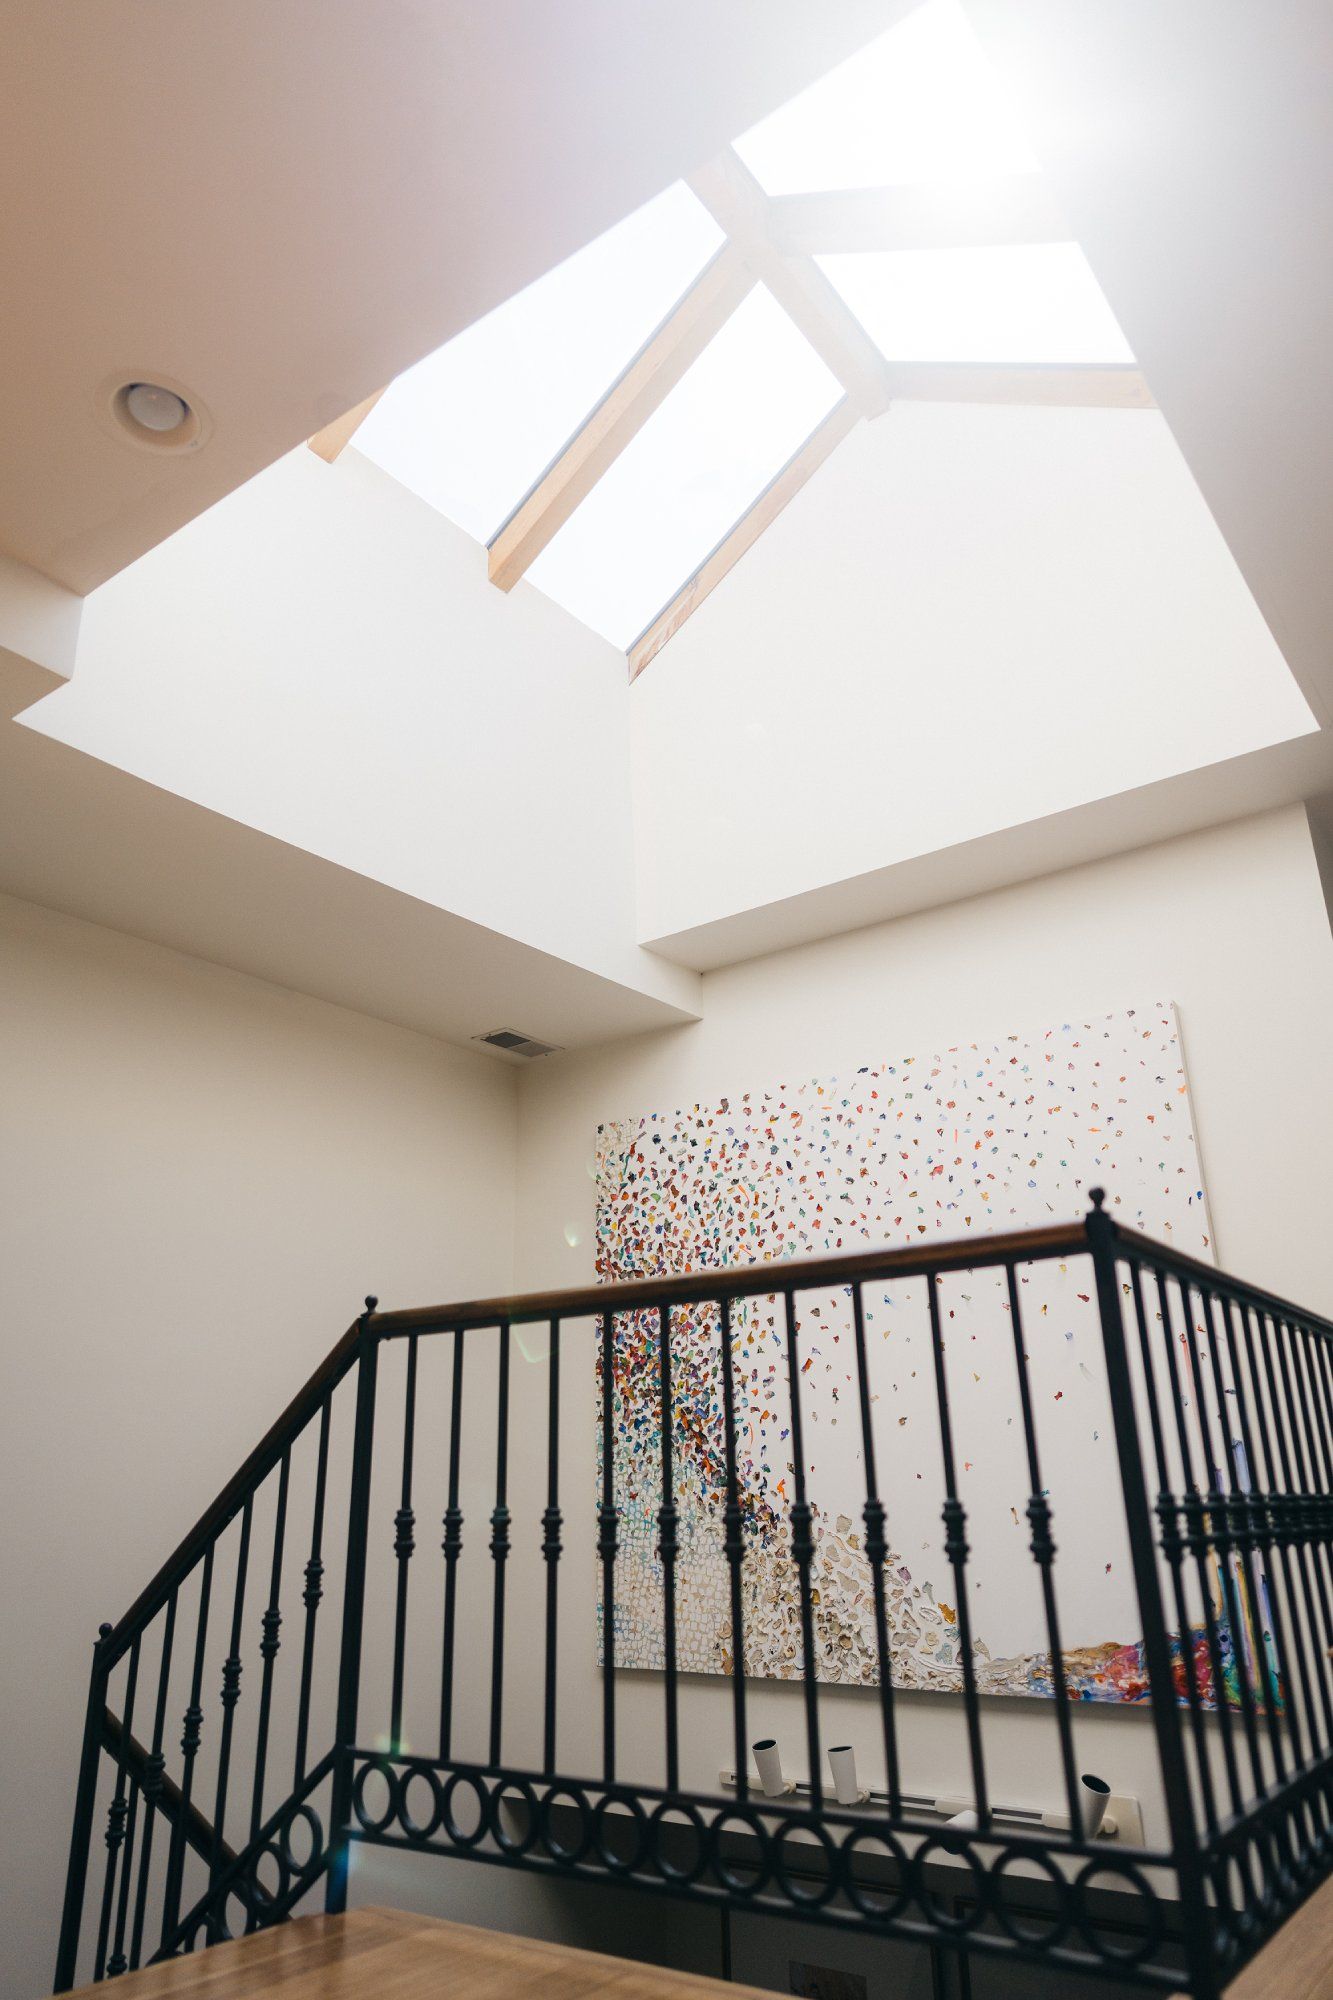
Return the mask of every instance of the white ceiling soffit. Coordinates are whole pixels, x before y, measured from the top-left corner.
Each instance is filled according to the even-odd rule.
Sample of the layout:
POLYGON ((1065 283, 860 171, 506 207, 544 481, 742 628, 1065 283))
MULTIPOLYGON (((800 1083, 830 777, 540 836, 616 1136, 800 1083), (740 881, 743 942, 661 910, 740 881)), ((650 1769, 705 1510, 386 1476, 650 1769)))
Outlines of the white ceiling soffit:
POLYGON ((643 942, 647 947, 675 963, 703 972, 972 897, 1333 791, 1333 737, 1321 732, 1267 747, 860 874, 643 942))
POLYGON ((465 1047, 500 1021, 519 1020, 552 1043, 575 1048, 692 1020, 696 1013, 587 970, 267 835, 18 724, 0 726, 0 891, 465 1047))
POLYGON ((581 0, 573 7, 500 0, 191 0, 190 6, 102 0, 95 7, 0 0, 0 72, 10 81, 0 133, 0 256, 5 302, 0 348, 0 550, 85 593, 688 170, 903 13, 903 0, 846 0, 824 9, 788 0, 581 0), (121 440, 103 421, 99 402, 117 382, 161 378, 196 397, 212 430, 198 452, 154 453, 121 440))
POLYGON ((1333 66, 1333 10, 1326 0, 1100 0, 963 0, 973 24, 1022 105, 1044 175, 1084 250, 1247 583, 1309 704, 1325 726, 1333 716, 1333 374, 1327 362, 1333 331, 1333 126, 1328 99, 1333 66))

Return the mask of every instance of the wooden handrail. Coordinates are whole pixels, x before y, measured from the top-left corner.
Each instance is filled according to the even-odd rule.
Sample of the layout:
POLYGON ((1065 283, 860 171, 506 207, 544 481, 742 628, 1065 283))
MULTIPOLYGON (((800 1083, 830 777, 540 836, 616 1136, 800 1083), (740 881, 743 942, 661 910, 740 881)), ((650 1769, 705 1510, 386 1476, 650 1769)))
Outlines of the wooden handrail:
POLYGON ((836 1287, 883 1277, 901 1278, 936 1271, 968 1269, 1009 1261, 1039 1261, 1088 1249, 1086 1225, 1076 1223, 912 1247, 722 1267, 557 1290, 374 1314, 372 1324, 378 1335, 388 1336, 547 1319, 587 1317, 653 1306, 772 1294, 827 1285, 836 1287))
POLYGON ((1247 1300, 1280 1318, 1290 1320, 1333 1337, 1333 1322, 1283 1297, 1241 1280, 1191 1255, 1164 1244, 1159 1240, 1117 1225, 1116 1234, 1119 1243, 1150 1265, 1186 1278, 1208 1290, 1243 1294, 1247 1300))

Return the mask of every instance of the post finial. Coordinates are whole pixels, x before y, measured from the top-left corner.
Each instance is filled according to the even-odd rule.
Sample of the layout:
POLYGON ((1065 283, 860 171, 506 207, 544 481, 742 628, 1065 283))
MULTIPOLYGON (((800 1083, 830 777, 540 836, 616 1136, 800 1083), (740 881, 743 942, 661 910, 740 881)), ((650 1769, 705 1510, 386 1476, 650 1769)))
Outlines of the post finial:
POLYGON ((1090 1199, 1095 1209, 1099 1211, 1103 1208, 1106 1197, 1105 1189, 1096 1186, 1089 1191, 1090 1199))
POLYGON ((364 1303, 367 1313, 372 1314, 376 1311, 380 1300, 374 1295, 366 1295, 364 1303))
POLYGON ((99 1640, 104 1641, 110 1637, 114 1627, 108 1622, 104 1622, 99 1625, 98 1632, 99 1640))

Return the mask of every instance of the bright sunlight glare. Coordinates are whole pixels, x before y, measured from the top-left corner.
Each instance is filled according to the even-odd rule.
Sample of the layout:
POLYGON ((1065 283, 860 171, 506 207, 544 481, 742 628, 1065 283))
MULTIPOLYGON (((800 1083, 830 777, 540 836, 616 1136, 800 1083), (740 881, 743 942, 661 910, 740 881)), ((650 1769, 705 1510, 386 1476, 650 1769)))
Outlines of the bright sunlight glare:
POLYGON ((1036 171, 1037 163, 958 0, 928 0, 899 23, 751 129, 736 144, 736 150, 770 195, 925 182, 957 183, 991 176, 1036 171))

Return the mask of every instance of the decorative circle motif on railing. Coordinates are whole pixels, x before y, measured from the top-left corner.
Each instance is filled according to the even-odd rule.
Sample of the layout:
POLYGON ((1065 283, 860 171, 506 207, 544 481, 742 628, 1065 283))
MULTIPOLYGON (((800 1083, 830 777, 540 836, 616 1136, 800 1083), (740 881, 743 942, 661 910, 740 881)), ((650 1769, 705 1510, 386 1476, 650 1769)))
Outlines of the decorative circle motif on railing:
POLYGON ((835 1846, 826 1828, 812 1814, 785 1818, 772 1843, 774 1876, 783 1893, 796 1909, 818 1909, 828 1902, 838 1889, 843 1856, 835 1846), (787 1851, 788 1840, 819 1850, 825 1867, 823 1878, 809 1889, 788 1871, 796 1864, 787 1851))
POLYGON ((246 1909, 248 1926, 260 1922, 265 1905, 283 1901, 289 1892, 292 1881, 292 1872, 277 1841, 272 1839, 250 1853, 233 1888, 246 1909), (262 1865, 271 1860, 278 1871, 277 1889, 261 1880, 259 1871, 262 1865))
POLYGON ((523 1777, 509 1777, 498 1782, 490 1793, 488 1811, 492 1835, 500 1849, 514 1860, 527 1854, 536 1842, 538 1831, 538 1808, 534 1786, 523 1777), (516 1794, 521 1798, 525 1819, 525 1829, 516 1839, 506 1826, 502 1809, 507 1795, 516 1794))
POLYGON ((593 1845, 598 1858, 612 1874, 631 1876, 638 1872, 648 1857, 653 1838, 647 1813, 635 1794, 627 1790, 606 1792, 593 1809, 593 1845), (628 1856, 616 1852, 611 1843, 607 1819, 613 1813, 629 1822, 633 1830, 635 1846, 628 1856))
POLYGON ((546 1790, 538 1805, 538 1822, 541 1841, 551 1859, 561 1865, 577 1865, 584 1857, 592 1840, 591 1807, 586 1794, 581 1787, 557 1782, 546 1790), (579 1814, 579 1837, 577 1843, 568 1846, 556 1839, 551 1826, 552 1813, 558 1801, 568 1801, 579 1814))
POLYGON ((1007 1850, 992 1864, 991 1875, 994 1919, 1001 1931, 1015 1943, 1027 1949, 1049 1951, 1061 1944, 1067 1936, 1074 1919, 1070 1880, 1046 1853, 1020 1854, 1007 1850), (1001 1889, 1006 1870, 1021 1861, 1027 1866, 1041 1871, 1055 1891, 1055 1914, 1033 1923, 1023 1923, 1015 1912, 1007 1908, 1001 1889))
POLYGON ((676 1797, 659 1803, 649 1818, 653 1865, 662 1879, 678 1887, 692 1885, 698 1881, 707 1866, 709 1845, 707 1831, 701 1810, 688 1799, 676 1797), (688 1826, 693 1845, 693 1859, 687 1868, 678 1867, 670 1854, 663 1830, 669 1826, 682 1830, 682 1820, 688 1826), (668 1820, 667 1814, 677 1815, 675 1819, 668 1820))
POLYGON ((975 1928, 989 1912, 990 1892, 988 1875, 971 1843, 956 1836, 931 1836, 926 1839, 909 1860, 909 1874, 913 1896, 925 1920, 929 1925, 946 1933, 961 1935, 975 1928), (971 1888, 952 1890, 957 1906, 953 1908, 941 1901, 930 1885, 927 1870, 931 1857, 938 1852, 948 1863, 964 1863, 971 1888))
POLYGON ((442 1822, 444 1814, 444 1793, 438 1775, 431 1765, 422 1760, 414 1760, 397 1771, 395 1789, 398 1822, 409 1840, 424 1843, 432 1838, 442 1822), (429 1789, 431 1800, 430 1812, 425 1821, 420 1821, 410 1810, 410 1793, 413 1783, 424 1783, 429 1789))
POLYGON ((442 1825, 452 1844, 465 1850, 475 1847, 484 1837, 488 1829, 489 1817, 489 1790, 482 1779, 470 1773, 456 1770, 450 1773, 444 1787, 441 1814, 442 1825), (454 1803, 460 1787, 466 1787, 477 1802, 477 1823, 471 1830, 461 1827, 454 1812, 454 1803))
MULTIPOLYGON (((1087 1855, 1037 1837, 903 1830, 837 1809, 803 1810, 787 1802, 715 1801, 483 1767, 434 1765, 424 1759, 368 1755, 358 1762, 352 1785, 352 1815, 369 1839, 399 1836, 419 1848, 489 1851, 511 1862, 693 1895, 920 1937, 923 1930, 960 1941, 985 1930, 988 1942, 1036 1959, 1086 1951, 1098 1965, 1130 1974, 1153 1958, 1165 1935, 1160 1899, 1141 1865, 1114 1853, 1087 1855), (1125 1891, 1137 1918, 1133 1928, 1094 1910, 1099 1884, 1125 1891), (1037 1879, 1049 1906, 1015 1909, 1008 1891, 1024 1871, 1037 1879), (408 1787, 428 1786, 432 1810, 413 1812, 408 1787), (382 1809, 367 1791, 376 1774, 388 1789, 382 1809)), ((271 1855, 280 1872, 279 1903, 300 1892, 311 1866, 296 1867, 291 1833, 304 1820, 322 1864, 322 1828, 312 1807, 296 1806, 230 1889, 260 1921, 267 1892, 255 1871, 271 1855)), ((1231 1835, 1225 1852, 1209 1856, 1209 1875, 1219 1896, 1218 1956, 1235 1955, 1233 1918, 1217 1885, 1255 1859, 1243 1835, 1231 1835)), ((1248 1838, 1264 1846, 1266 1830, 1249 1828, 1248 1838)))
POLYGON ((279 1826, 277 1837, 284 1858, 293 1875, 302 1876, 318 1867, 324 1852, 324 1833, 322 1821, 316 1809, 306 1801, 295 1805, 285 1816, 279 1826), (306 1826, 310 1834, 310 1853, 304 1863, 296 1858, 292 1845, 292 1834, 298 1824, 306 1826))
POLYGON ((772 1864, 768 1834, 757 1812, 747 1806, 738 1805, 724 1810, 714 1818, 710 1831, 710 1867, 715 1878, 730 1895, 747 1898, 759 1895, 771 1879, 772 1864), (745 1863, 747 1873, 739 1873, 726 1856, 723 1845, 723 1830, 732 1825, 743 1828, 754 1840, 759 1851, 757 1861, 745 1863))
POLYGON ((356 1774, 352 1790, 352 1810, 362 1830, 371 1835, 384 1833, 395 1820, 401 1820, 401 1805, 395 1769, 387 1758, 380 1757, 367 1761, 356 1774), (376 1773, 384 1779, 387 1796, 383 1813, 377 1816, 370 1812, 365 1801, 366 1788, 369 1781, 376 1773))
POLYGON ((886 1828, 858 1827, 851 1830, 843 1842, 840 1856, 843 1887, 854 1909, 869 1922, 889 1924, 899 1918, 911 1900, 907 1855, 896 1836, 886 1828), (853 1863, 857 1854, 873 1843, 884 1849, 897 1873, 897 1887, 884 1889, 887 1900, 882 1900, 878 1891, 855 1879, 853 1863))
POLYGON ((1097 1856, 1086 1862, 1071 1884, 1076 1926, 1088 1949, 1105 1963, 1129 1969, 1147 1961, 1162 1939, 1162 1917, 1160 1903, 1145 1875, 1134 1863, 1121 1858, 1097 1856), (1086 1899, 1098 1876, 1120 1879, 1135 1891, 1137 1908, 1142 1912, 1146 1928, 1142 1933, 1129 1933, 1129 1942, 1123 1947, 1110 1941, 1104 1926, 1099 1928, 1086 1899))

